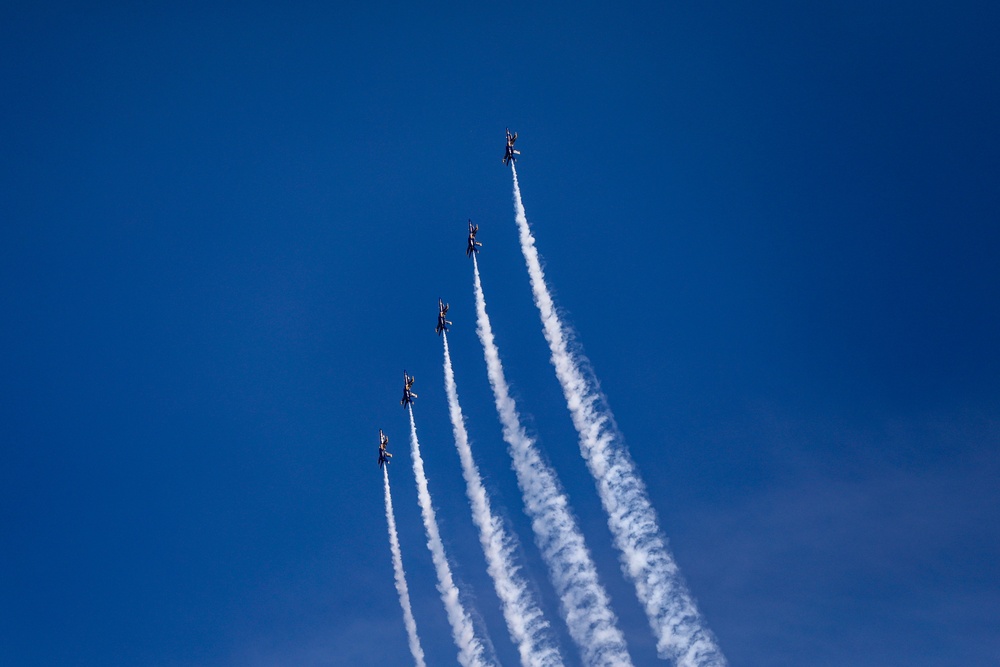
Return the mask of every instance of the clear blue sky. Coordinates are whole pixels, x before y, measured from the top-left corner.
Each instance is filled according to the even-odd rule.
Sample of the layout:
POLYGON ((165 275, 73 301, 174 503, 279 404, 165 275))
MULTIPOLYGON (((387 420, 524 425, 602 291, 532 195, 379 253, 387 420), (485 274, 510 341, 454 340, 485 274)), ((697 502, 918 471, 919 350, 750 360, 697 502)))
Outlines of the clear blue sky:
POLYGON ((515 235, 509 171, 501 165, 504 126, 519 131, 521 188, 551 284, 601 380, 694 596, 733 666, 995 665, 1000 659, 1000 269, 1000 7, 990 2, 737 3, 380 5, 201 3, 7 3, 0 12, 0 444, 0 664, 15 666, 366 666, 411 664, 392 574, 375 451, 379 427, 391 437, 393 496, 419 629, 431 665, 456 664, 423 535, 399 399, 403 367, 417 377, 417 419, 431 488, 455 572, 506 667, 516 664, 472 525, 448 422, 434 309, 439 295, 452 303, 452 354, 475 453, 495 501, 522 538, 523 555, 571 665, 578 665, 522 511, 475 336, 470 264, 463 253, 466 218, 481 224, 483 281, 499 344, 520 406, 569 492, 639 667, 658 664, 645 618, 623 578, 548 357, 515 235))

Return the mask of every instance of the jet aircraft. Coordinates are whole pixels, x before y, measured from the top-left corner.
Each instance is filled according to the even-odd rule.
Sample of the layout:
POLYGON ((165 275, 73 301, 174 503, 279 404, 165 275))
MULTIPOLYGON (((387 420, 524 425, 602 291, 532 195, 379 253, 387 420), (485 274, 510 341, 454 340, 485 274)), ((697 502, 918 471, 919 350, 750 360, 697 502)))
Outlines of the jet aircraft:
POLYGON ((438 320, 435 331, 439 335, 443 332, 448 332, 448 325, 452 325, 452 322, 446 319, 447 312, 449 308, 448 304, 443 303, 443 300, 439 299, 439 311, 438 320))
POLYGON ((504 166, 511 162, 516 163, 515 155, 520 155, 520 151, 514 149, 514 144, 517 138, 517 134, 516 132, 512 134, 507 127, 506 133, 507 143, 504 157, 502 159, 504 166))
POLYGON ((474 225, 470 218, 469 223, 469 232, 467 250, 467 256, 471 256, 475 253, 478 254, 479 250, 483 243, 476 241, 476 235, 479 229, 479 225, 474 225))
POLYGON ((378 457, 378 463, 380 470, 385 465, 389 465, 392 454, 385 449, 389 441, 380 428, 379 435, 380 441, 378 457))
POLYGON ((411 391, 411 388, 415 378, 407 375, 404 369, 404 387, 403 396, 401 400, 401 405, 405 407, 413 402, 413 399, 417 398, 417 394, 411 391))

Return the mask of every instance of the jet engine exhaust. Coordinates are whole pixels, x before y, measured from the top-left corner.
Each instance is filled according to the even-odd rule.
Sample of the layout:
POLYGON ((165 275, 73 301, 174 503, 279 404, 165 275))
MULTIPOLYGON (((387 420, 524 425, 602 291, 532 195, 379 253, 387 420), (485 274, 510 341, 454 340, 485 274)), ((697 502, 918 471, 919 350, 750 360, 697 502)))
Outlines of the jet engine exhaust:
POLYGON ((523 428, 515 402, 511 397, 487 312, 479 271, 477 258, 473 255, 477 317, 477 333, 483 346, 490 384, 494 393, 496 408, 503 427, 503 433, 522 494, 526 513, 531 520, 536 542, 548 569, 552 583, 560 599, 560 608, 572 639, 579 649, 585 665, 589 667, 631 667, 632 662, 607 594, 599 580, 596 568, 555 473, 541 457, 533 440, 523 428))
POLYGON ((511 164, 516 223, 534 297, 541 319, 544 336, 550 347, 551 359, 579 437, 581 452, 595 481, 620 558, 623 573, 633 583, 657 641, 657 649, 661 658, 670 658, 680 667, 723 667, 726 661, 711 632, 705 625, 687 588, 660 529, 655 511, 649 501, 645 487, 594 377, 586 377, 581 369, 590 367, 582 353, 567 350, 568 330, 559 317, 546 283, 533 237, 524 210, 515 167, 511 164))
POLYGON ((461 602, 458 589, 454 582, 450 566, 447 559, 429 492, 427 479, 425 475, 413 413, 412 404, 408 404, 413 465, 418 492, 418 498, 427 537, 427 544, 431 554, 438 580, 437 587, 445 607, 455 643, 459 650, 458 660, 462 667, 486 667, 491 664, 483 656, 484 651, 482 642, 476 637, 472 621, 461 602))
POLYGON ((395 579, 395 586, 398 593, 403 613, 404 623, 407 632, 409 647, 415 662, 416 667, 426 667, 424 653, 417 632, 416 622, 412 610, 409 593, 402 562, 401 551, 392 503, 387 467, 383 466, 385 501, 385 507, 395 579))
POLYGON ((502 609, 512 640, 518 649, 522 666, 527 667, 562 667, 563 661, 548 632, 548 624, 514 562, 515 538, 507 533, 500 518, 494 515, 478 469, 474 461, 463 414, 459 401, 449 347, 447 333, 443 333, 445 387, 456 446, 459 454, 474 522, 479 531, 481 545, 487 562, 487 569, 502 605, 502 609))

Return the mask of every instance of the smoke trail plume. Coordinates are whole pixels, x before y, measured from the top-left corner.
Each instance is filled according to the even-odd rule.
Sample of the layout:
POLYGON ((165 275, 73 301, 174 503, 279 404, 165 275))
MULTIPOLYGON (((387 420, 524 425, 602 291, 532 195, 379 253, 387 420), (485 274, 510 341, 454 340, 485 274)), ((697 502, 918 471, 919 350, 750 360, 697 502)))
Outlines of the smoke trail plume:
POLYGON ((701 618, 658 525, 657 516, 604 398, 593 379, 584 376, 580 365, 587 362, 567 350, 567 332, 554 307, 525 214, 515 168, 512 164, 515 217, 536 305, 541 317, 544 335, 550 347, 551 359, 580 439, 581 452, 596 483, 620 559, 622 570, 633 583, 657 641, 657 649, 661 658, 671 658, 680 667, 722 667, 727 661, 701 618))
POLYGON ((408 588, 403 567, 400 547, 392 503, 388 474, 388 466, 383 466, 385 499, 385 511, 388 525, 389 537, 395 577, 395 583, 403 613, 405 627, 407 632, 410 651, 415 661, 416 667, 426 667, 423 649, 420 643, 410 601, 408 588))
POLYGON ((459 650, 458 660, 462 667, 485 667, 490 664, 483 656, 483 645, 475 635, 472 621, 459 599, 459 592, 455 584, 440 535, 435 513, 431 501, 419 446, 412 407, 408 404, 408 408, 411 430, 411 444, 413 464, 422 516, 428 539, 427 544, 432 556, 438 579, 438 589, 445 607, 455 643, 459 650))
POLYGON ((444 332, 444 371, 446 392, 456 445, 459 453, 474 521, 479 531, 481 544, 487 561, 488 571, 493 581, 512 640, 518 648, 522 665, 526 667, 560 667, 564 664, 548 633, 548 625, 514 562, 514 539, 508 535, 499 517, 494 515, 478 469, 474 462, 462 411, 459 402, 447 336, 444 332))
POLYGON ((553 585, 560 598, 561 610, 572 638, 579 648, 585 665, 607 667, 631 666, 632 662, 607 594, 598 579, 597 571, 554 471, 540 456, 533 440, 524 429, 508 387, 486 309, 477 260, 473 256, 477 313, 477 333, 481 341, 497 409, 514 468, 539 549, 548 568, 553 585))

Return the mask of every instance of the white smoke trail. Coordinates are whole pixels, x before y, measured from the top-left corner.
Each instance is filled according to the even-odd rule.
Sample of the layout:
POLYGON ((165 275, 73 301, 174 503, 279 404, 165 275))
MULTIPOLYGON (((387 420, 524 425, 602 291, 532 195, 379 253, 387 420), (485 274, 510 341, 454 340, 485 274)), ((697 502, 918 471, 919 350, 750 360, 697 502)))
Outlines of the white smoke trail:
POLYGON ((388 474, 388 466, 383 466, 385 499, 385 511, 388 524, 389 537, 395 577, 395 583, 403 613, 405 627, 407 632, 410 651, 415 661, 416 667, 426 667, 423 649, 420 643, 410 601, 408 588, 402 563, 401 552, 392 504, 388 474))
POLYGON ((523 667, 559 667, 563 664, 561 656, 548 635, 548 625, 514 562, 514 545, 512 537, 508 536, 500 518, 494 515, 478 469, 474 461, 462 411, 460 406, 446 332, 443 339, 445 384, 454 435, 461 462, 474 522, 479 530, 481 544, 487 561, 488 571, 494 583, 511 637, 517 647, 523 667))
POLYGON ((554 471, 540 456, 533 440, 524 429, 507 384, 487 312, 477 263, 474 256, 475 294, 477 309, 477 333, 482 343, 490 382, 519 485, 538 545, 561 603, 561 609, 571 637, 580 649, 584 664, 588 666, 619 667, 632 665, 623 636, 619 628, 607 594, 599 581, 595 566, 554 471))
POLYGON ((580 439, 581 452, 595 480, 625 575, 633 582, 657 640, 657 649, 661 658, 671 658, 680 667, 720 667, 726 665, 726 660, 700 615, 659 528, 656 514, 603 396, 594 381, 587 381, 580 367, 587 361, 572 354, 567 349, 567 331, 554 308, 523 206, 516 171, 512 163, 515 216, 536 305, 540 313, 544 335, 550 347, 551 359, 580 439))
POLYGON ((483 645, 475 635, 472 621, 459 599, 459 592, 455 584, 440 535, 435 513, 431 501, 419 446, 412 407, 408 404, 408 408, 411 430, 411 444, 413 464, 422 516, 428 540, 427 542, 438 577, 438 589, 445 607, 455 643, 459 650, 458 661, 464 667, 484 667, 489 664, 483 656, 483 645))

